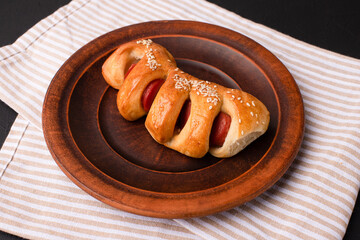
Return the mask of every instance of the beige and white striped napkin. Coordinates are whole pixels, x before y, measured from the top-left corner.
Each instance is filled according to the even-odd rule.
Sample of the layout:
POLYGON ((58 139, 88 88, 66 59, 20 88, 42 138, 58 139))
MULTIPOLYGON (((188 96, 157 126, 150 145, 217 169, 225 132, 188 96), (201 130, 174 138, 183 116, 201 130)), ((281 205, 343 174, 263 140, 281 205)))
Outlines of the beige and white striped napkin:
POLYGON ((360 61, 315 47, 248 20, 203 0, 150 1, 146 0, 133 1, 129 0, 74 0, 34 26, 13 44, 0 48, 0 98, 20 114, 17 118, 0 152, 0 230, 31 239, 263 239, 342 239, 352 212, 359 188, 360 156, 360 61), (306 125, 304 142, 296 159, 284 176, 269 190, 252 201, 231 210, 206 217, 182 220, 167 220, 138 216, 112 208, 92 198, 77 187, 62 173, 53 160, 46 147, 41 127, 41 113, 44 96, 51 79, 66 59, 79 48, 100 35, 117 28, 136 23, 161 19, 186 19, 212 23, 232 29, 252 38, 273 52, 286 66, 293 75, 301 90, 305 102, 306 125))

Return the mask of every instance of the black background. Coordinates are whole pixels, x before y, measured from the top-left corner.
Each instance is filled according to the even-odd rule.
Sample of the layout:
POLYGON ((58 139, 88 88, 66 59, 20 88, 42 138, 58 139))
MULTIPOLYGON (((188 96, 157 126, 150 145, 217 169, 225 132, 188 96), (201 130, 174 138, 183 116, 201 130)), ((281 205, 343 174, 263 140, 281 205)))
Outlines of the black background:
MULTIPOLYGON (((360 8, 355 1, 306 0, 302 1, 282 0, 242 0, 238 1, 234 0, 211 0, 209 1, 238 14, 243 17, 277 30, 298 39, 317 46, 326 49, 342 54, 360 59, 360 8)), ((11 44, 19 37, 39 21, 55 11, 60 7, 70 2, 69 0, 0 0, 0 47, 11 44)), ((17 114, 10 108, 0 101, 0 146, 2 145, 17 114)), ((349 240, 356 239, 360 239, 360 200, 358 199, 353 213, 344 239, 349 240)), ((20 239, 17 237, 0 231, 0 240, 20 239)))

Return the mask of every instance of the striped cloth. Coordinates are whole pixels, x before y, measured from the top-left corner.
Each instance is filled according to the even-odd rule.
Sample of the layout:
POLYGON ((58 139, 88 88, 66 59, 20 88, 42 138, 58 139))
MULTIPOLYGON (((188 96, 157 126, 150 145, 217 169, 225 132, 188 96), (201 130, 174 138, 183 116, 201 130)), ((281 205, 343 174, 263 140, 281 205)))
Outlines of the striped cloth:
POLYGON ((30 239, 313 239, 342 239, 352 212, 359 188, 360 159, 360 61, 315 47, 248 20, 203 0, 150 1, 144 0, 135 1, 129 0, 74 0, 34 26, 13 44, 0 48, 0 98, 20 114, 17 118, 0 152, 0 229, 30 239), (288 171, 273 187, 252 201, 228 211, 201 218, 165 220, 134 215, 110 207, 94 199, 75 186, 58 168, 47 149, 41 127, 41 114, 44 95, 53 76, 67 58, 78 49, 91 40, 111 30, 135 23, 162 19, 185 19, 206 22, 226 27, 250 37, 270 50, 284 63, 296 80, 304 99, 306 119, 305 137, 299 153, 288 171))

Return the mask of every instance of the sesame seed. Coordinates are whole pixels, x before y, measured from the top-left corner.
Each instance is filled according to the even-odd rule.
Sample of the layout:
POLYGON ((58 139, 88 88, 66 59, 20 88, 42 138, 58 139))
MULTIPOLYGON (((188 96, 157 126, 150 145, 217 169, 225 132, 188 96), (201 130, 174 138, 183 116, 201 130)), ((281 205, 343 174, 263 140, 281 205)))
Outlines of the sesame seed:
POLYGON ((253 116, 254 116, 253 112, 250 112, 250 115, 253 116))
POLYGON ((157 63, 157 62, 153 53, 153 49, 151 48, 145 52, 145 54, 147 58, 147 64, 144 65, 149 66, 150 69, 154 71, 155 70, 156 70, 158 66, 161 66, 161 64, 157 63))
POLYGON ((166 60, 169 62, 171 62, 171 60, 169 59, 166 60))
POLYGON ((259 124, 259 121, 256 121, 256 124, 259 124))
POLYGON ((242 129, 241 134, 242 135, 244 135, 244 131, 242 129))
POLYGON ((236 98, 239 100, 241 100, 241 97, 236 98))
POLYGON ((258 114, 255 114, 256 118, 258 118, 258 114))
POLYGON ((148 49, 151 44, 152 44, 152 40, 150 39, 141 39, 143 40, 139 40, 135 43, 145 45, 148 49))
POLYGON ((243 120, 239 119, 239 123, 243 122, 241 121, 243 120))
POLYGON ((255 106, 255 102, 253 101, 252 100, 252 105, 255 106))
POLYGON ((188 91, 191 89, 191 84, 192 84, 191 80, 186 79, 188 78, 183 78, 181 77, 177 74, 175 74, 173 78, 174 79, 176 83, 175 84, 175 88, 178 89, 188 91))
POLYGON ((245 104, 249 107, 252 106, 248 103, 245 104))
POLYGON ((192 81, 192 87, 199 93, 198 95, 200 94, 205 97, 209 97, 214 104, 221 100, 216 90, 210 86, 206 85, 203 81, 192 81))
POLYGON ((211 106, 209 106, 209 110, 210 110, 214 107, 211 106))
POLYGON ((184 77, 180 77, 180 75, 176 74, 174 74, 173 78, 175 82, 175 88, 181 90, 189 91, 193 88, 195 90, 197 95, 202 95, 200 96, 206 97, 206 101, 215 105, 220 101, 220 97, 217 91, 211 86, 206 84, 206 83, 211 84, 207 81, 189 80, 188 79, 184 77))

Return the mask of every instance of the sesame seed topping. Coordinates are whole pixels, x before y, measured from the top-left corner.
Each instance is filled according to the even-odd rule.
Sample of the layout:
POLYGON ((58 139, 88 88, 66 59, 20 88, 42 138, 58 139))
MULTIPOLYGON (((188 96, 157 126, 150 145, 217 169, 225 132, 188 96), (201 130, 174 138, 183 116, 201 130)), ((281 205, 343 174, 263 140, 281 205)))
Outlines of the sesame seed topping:
POLYGON ((259 121, 256 121, 256 124, 259 124, 259 121))
POLYGON ((242 135, 244 135, 244 131, 242 129, 241 134, 242 135))
POLYGON ((141 39, 143 40, 139 40, 135 43, 145 45, 148 49, 151 44, 152 44, 152 40, 150 39, 141 39))
POLYGON ((236 98, 239 100, 241 100, 241 97, 236 98))
POLYGON ((153 49, 151 48, 145 52, 145 54, 147 58, 147 64, 144 65, 149 66, 150 69, 154 71, 154 70, 158 69, 156 68, 162 65, 157 62, 153 53, 153 49))
POLYGON ((249 107, 252 106, 248 103, 245 104, 249 107))
POLYGON ((209 110, 210 110, 214 107, 211 106, 209 106, 209 110))
POLYGON ((169 59, 166 60, 169 62, 171 62, 171 60, 169 59))
POLYGON ((258 118, 258 114, 255 114, 256 118, 258 118))
POLYGON ((252 105, 255 106, 255 102, 253 101, 252 100, 252 105))
POLYGON ((254 116, 253 112, 250 112, 250 115, 253 116, 254 116))
POLYGON ((239 119, 239 123, 243 122, 241 121, 243 120, 239 119))
POLYGON ((211 99, 211 104, 212 102, 215 106, 219 100, 220 102, 220 98, 216 90, 205 84, 201 81, 193 81, 192 83, 192 87, 203 96, 211 99))
POLYGON ((155 49, 154 51, 152 48, 150 48, 150 45, 154 42, 150 39, 141 39, 143 40, 139 40, 135 43, 145 45, 147 49, 145 52, 145 54, 147 58, 147 64, 144 65, 149 66, 150 69, 154 71, 154 70, 158 69, 156 68, 162 65, 158 63, 157 62, 153 53, 153 52, 158 50, 155 49))
POLYGON ((173 78, 175 82, 175 88, 181 90, 189 91, 191 88, 191 83, 187 78, 183 78, 181 77, 177 74, 176 73, 173 77, 173 78))
POLYGON ((178 68, 173 69, 176 71, 177 71, 180 69, 178 68))
POLYGON ((175 82, 175 88, 181 90, 189 91, 193 88, 195 90, 197 95, 201 95, 204 97, 206 97, 206 101, 216 106, 220 99, 218 92, 214 88, 207 84, 205 83, 210 83, 205 81, 192 80, 188 80, 188 79, 184 77, 180 77, 180 75, 176 74, 174 74, 173 78, 175 82))

